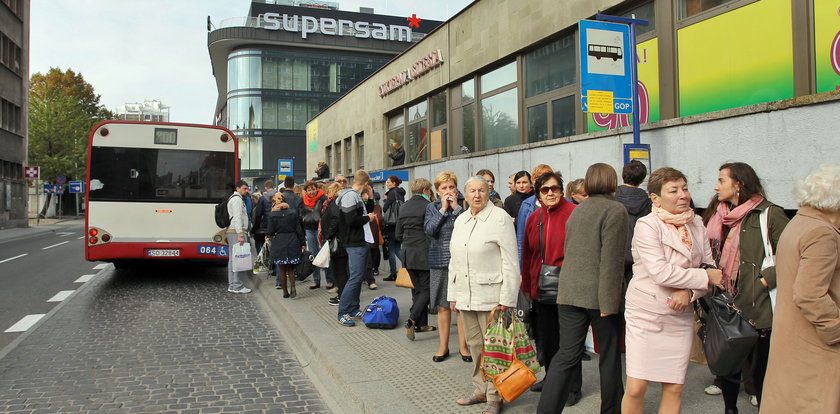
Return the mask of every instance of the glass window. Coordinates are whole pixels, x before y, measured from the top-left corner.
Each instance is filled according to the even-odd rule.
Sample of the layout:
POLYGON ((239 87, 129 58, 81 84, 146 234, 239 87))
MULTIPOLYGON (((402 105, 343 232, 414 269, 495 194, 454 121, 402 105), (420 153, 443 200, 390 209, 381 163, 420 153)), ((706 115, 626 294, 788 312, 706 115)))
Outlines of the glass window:
POLYGON ((552 138, 557 138, 574 135, 576 134, 575 117, 577 112, 577 108, 575 96, 573 95, 552 101, 552 138))
MULTIPOLYGON (((263 137, 249 137, 249 157, 250 163, 249 168, 254 170, 258 170, 263 168, 263 137)), ((244 170, 244 167, 240 168, 244 170)))
POLYGON ((406 158, 405 163, 411 163, 429 160, 428 120, 423 120, 422 121, 410 124, 407 129, 407 135, 406 158))
MULTIPOLYGON (((390 152, 393 151, 393 146, 395 143, 399 143, 401 147, 403 144, 403 138, 404 132, 402 127, 391 131, 389 131, 387 136, 388 146, 386 152, 390 152)), ((391 161, 389 157, 388 165, 391 165, 391 161)))
POLYGON ((636 25, 636 35, 637 37, 645 33, 655 30, 655 8, 653 2, 649 2, 633 9, 621 15, 624 17, 631 18, 635 15, 635 18, 648 21, 649 25, 636 25))
POLYGON ((470 79, 470 80, 463 82, 461 86, 462 94, 462 101, 466 102, 475 99, 475 84, 474 79, 470 79))
POLYGON ((529 107, 527 111, 528 123, 528 142, 538 142, 546 140, 548 136, 547 102, 536 106, 529 107))
POLYGON ((433 127, 439 126, 447 123, 447 114, 446 91, 438 94, 431 97, 431 102, 432 106, 431 110, 432 124, 433 127))
POLYGON ((132 201, 143 202, 165 200, 206 203, 212 200, 223 199, 230 194, 229 186, 234 174, 234 153, 224 152, 147 148, 92 147, 90 174, 91 180, 98 180, 103 186, 90 190, 90 199, 96 201, 132 201))
POLYGON ((408 122, 412 122, 418 119, 426 117, 428 109, 428 103, 424 100, 415 105, 409 107, 408 112, 408 122))
POLYGON ((680 14, 681 18, 686 18, 731 1, 733 0, 680 0, 680 14))
POLYGON ((228 116, 229 128, 236 130, 262 128, 262 99, 258 97, 238 97, 229 99, 228 104, 228 116))
POLYGON ((481 94, 483 94, 509 84, 517 81, 516 62, 514 61, 502 67, 481 76, 481 94))
POLYGON ((399 127, 403 126, 404 122, 404 116, 401 112, 400 114, 390 117, 388 123, 388 129, 390 130, 399 127))
POLYGON ((462 153, 467 153, 476 151, 475 140, 475 103, 471 103, 463 107, 463 142, 461 150, 462 153), (467 147, 465 152, 463 147, 467 147))
POLYGON ((481 104, 482 114, 482 149, 486 150, 506 147, 519 144, 517 90, 514 88, 504 92, 482 100, 481 104))
POLYGON ((576 80, 575 75, 576 68, 575 45, 573 35, 568 35, 528 53, 525 57, 526 87, 526 97, 531 97, 573 84, 576 80))

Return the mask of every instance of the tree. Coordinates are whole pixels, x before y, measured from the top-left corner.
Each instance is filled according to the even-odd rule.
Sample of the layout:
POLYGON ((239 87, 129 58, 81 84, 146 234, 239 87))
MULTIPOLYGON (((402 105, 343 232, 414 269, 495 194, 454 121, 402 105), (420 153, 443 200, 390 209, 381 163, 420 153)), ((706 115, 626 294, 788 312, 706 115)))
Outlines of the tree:
MULTIPOLYGON (((95 94, 93 86, 86 82, 81 74, 76 73, 70 69, 63 71, 58 68, 51 68, 47 74, 36 73, 30 78, 29 135, 29 164, 41 166, 41 176, 50 179, 59 175, 65 175, 74 179, 80 179, 85 176, 86 166, 87 138, 90 130, 98 122, 109 119, 114 119, 114 115, 100 104, 100 95, 95 94)), ((50 199, 49 194, 41 211, 42 216, 46 214, 50 199)))

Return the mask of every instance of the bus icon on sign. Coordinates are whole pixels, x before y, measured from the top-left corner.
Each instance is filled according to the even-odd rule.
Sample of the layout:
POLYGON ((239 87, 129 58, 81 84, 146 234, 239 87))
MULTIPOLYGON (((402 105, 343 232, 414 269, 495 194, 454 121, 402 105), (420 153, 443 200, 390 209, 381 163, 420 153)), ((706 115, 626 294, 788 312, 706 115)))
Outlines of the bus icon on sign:
POLYGON ((599 60, 603 57, 604 58, 610 58, 614 61, 617 61, 619 59, 623 59, 623 53, 621 47, 612 46, 608 45, 590 44, 588 47, 588 55, 594 57, 599 60))

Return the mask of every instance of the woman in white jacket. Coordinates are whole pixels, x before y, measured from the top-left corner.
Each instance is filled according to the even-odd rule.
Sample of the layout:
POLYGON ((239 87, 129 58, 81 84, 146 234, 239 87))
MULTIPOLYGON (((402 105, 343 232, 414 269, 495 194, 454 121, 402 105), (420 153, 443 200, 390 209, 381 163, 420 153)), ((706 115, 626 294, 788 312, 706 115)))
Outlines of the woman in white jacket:
POLYGON ((487 402, 483 413, 498 414, 502 409, 502 401, 492 382, 485 382, 480 370, 481 358, 476 357, 482 353, 489 316, 494 308, 504 311, 516 304, 520 281, 516 238, 512 220, 505 210, 494 206, 489 200, 490 186, 483 177, 477 176, 469 178, 465 185, 465 197, 470 206, 468 214, 462 214, 456 219, 450 246, 449 278, 447 296, 451 310, 462 314, 469 348, 474 358, 472 381, 475 388, 473 393, 458 400, 458 405, 469 405, 487 402))

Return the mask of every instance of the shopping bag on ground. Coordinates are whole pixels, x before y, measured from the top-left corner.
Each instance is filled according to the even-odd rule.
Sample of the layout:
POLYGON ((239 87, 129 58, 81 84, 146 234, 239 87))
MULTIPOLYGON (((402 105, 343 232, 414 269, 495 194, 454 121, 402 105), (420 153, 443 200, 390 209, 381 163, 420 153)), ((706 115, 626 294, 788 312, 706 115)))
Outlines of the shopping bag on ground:
POLYGON ((315 266, 325 269, 329 267, 330 261, 330 245, 327 241, 322 247, 315 257, 312 263, 315 266))
POLYGON ((232 265, 234 272, 248 271, 253 269, 253 258, 251 252, 251 247, 249 243, 241 243, 243 244, 236 243, 231 248, 231 253, 233 262, 232 265))
POLYGON ((269 261, 270 241, 266 241, 263 245, 260 251, 257 256, 256 262, 254 264, 254 272, 263 271, 267 271, 270 267, 269 261))

